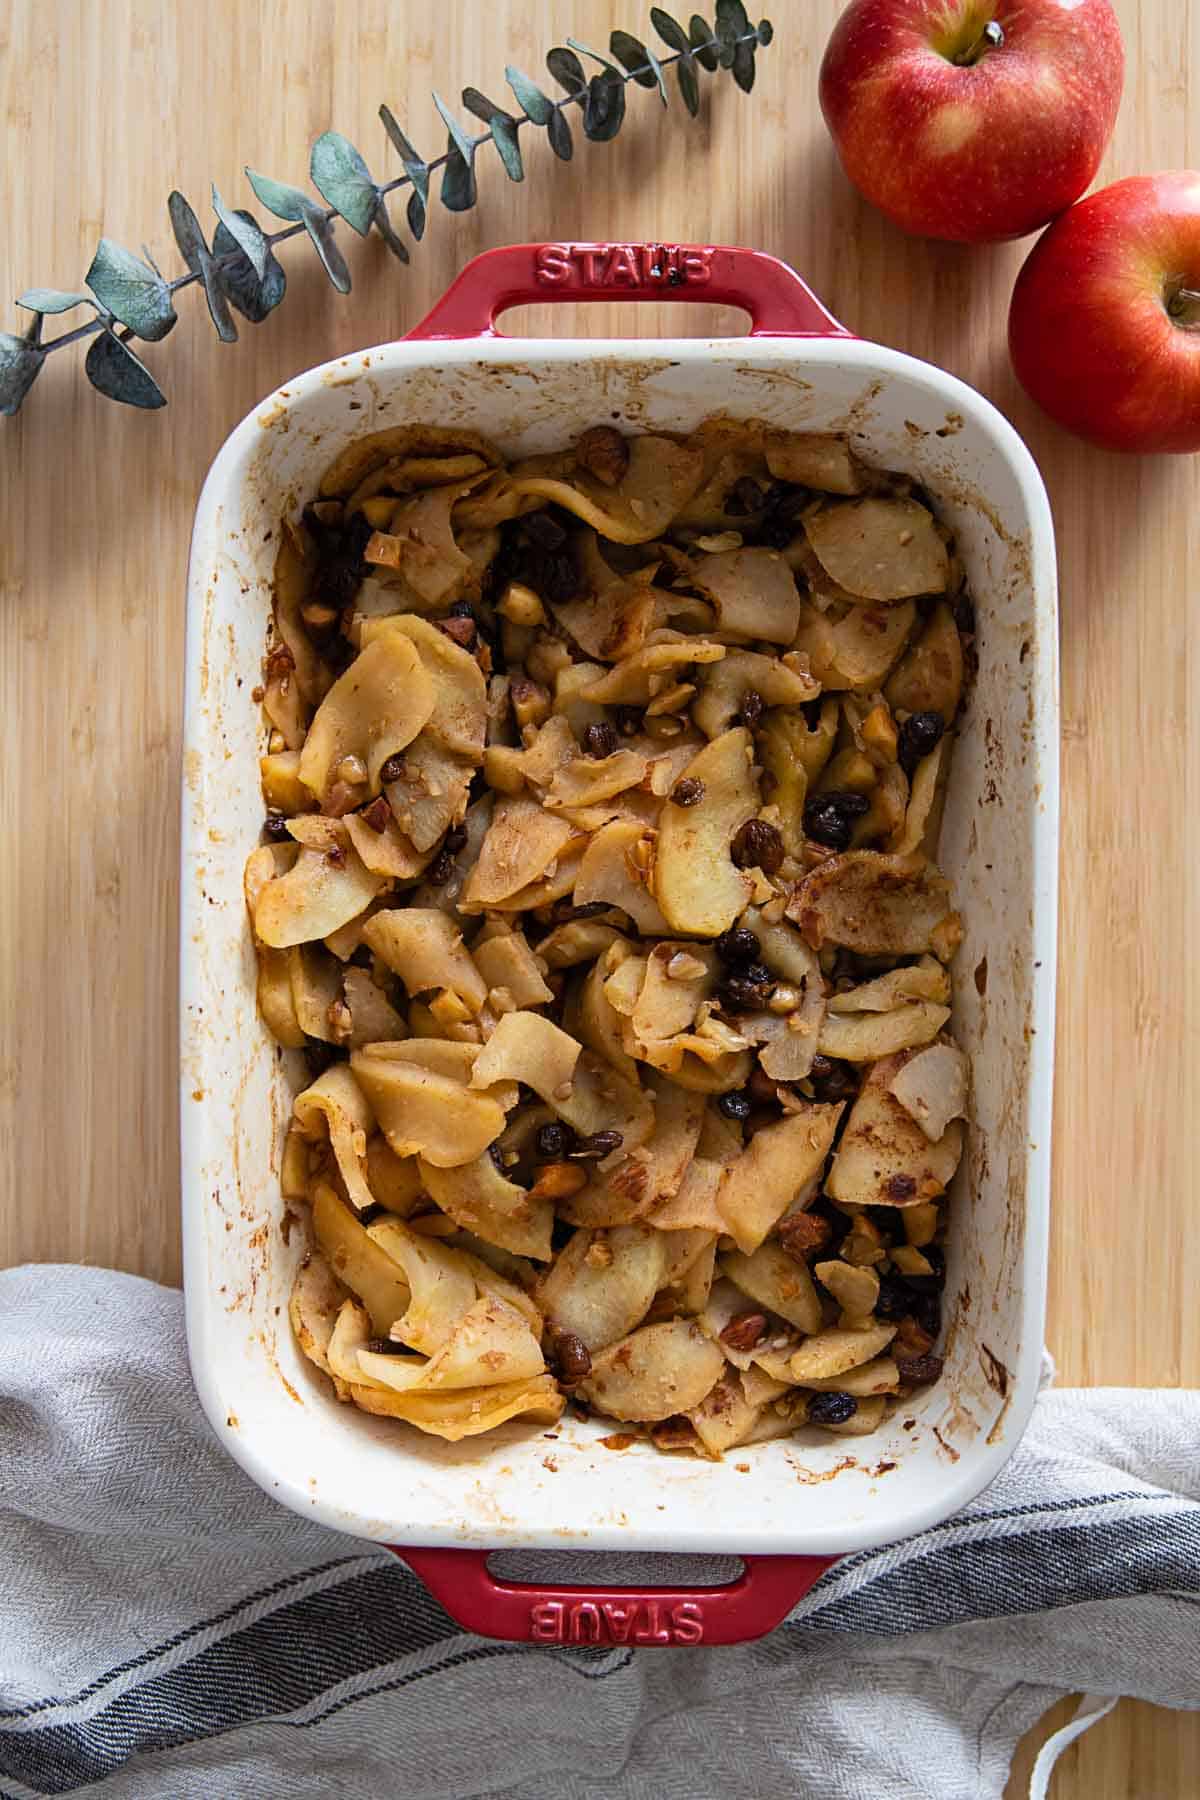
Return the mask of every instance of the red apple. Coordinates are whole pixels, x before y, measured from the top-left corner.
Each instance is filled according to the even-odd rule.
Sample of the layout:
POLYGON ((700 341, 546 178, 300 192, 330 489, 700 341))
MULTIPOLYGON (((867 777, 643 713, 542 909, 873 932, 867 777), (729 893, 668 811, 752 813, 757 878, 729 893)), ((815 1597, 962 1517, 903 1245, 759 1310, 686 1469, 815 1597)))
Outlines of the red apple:
POLYGON ((847 174, 859 191, 906 232, 972 244, 1022 236, 1043 226, 1080 196, 1093 178, 1113 129, 1122 89, 1124 58, 1120 29, 1109 0, 852 0, 833 31, 820 71, 820 104, 847 174))
POLYGON ((1102 189, 1060 217, 1034 246, 1018 277, 1009 314, 1009 344, 1015 371, 1030 395, 1054 418, 1076 434, 1109 448, 1133 452, 1200 452, 1200 173, 1184 171, 1128 178, 1102 189))

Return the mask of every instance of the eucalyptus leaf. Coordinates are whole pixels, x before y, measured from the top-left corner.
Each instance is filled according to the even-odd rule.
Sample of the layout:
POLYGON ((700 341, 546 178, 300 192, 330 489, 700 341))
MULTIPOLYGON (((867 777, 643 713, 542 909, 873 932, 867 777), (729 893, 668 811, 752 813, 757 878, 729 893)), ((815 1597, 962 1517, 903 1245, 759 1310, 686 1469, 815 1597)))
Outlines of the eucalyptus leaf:
POLYGON ((534 125, 543 128, 547 126, 554 108, 552 103, 534 82, 513 65, 507 65, 505 72, 505 77, 518 102, 534 125))
POLYGON ((259 280, 264 280, 271 255, 270 247, 264 234, 251 213, 227 208, 214 184, 212 188, 212 204, 219 222, 218 232, 214 236, 214 252, 222 227, 234 246, 247 258, 259 280))
POLYGON ((351 280, 349 270, 335 239, 333 224, 321 209, 306 196, 302 196, 305 202, 302 219, 309 237, 331 283, 339 293, 345 294, 351 292, 351 280))
POLYGON ((713 29, 701 14, 693 14, 689 22, 689 38, 696 60, 709 73, 715 72, 719 66, 716 51, 711 47, 714 35, 713 29))
POLYGON ((168 199, 169 214, 177 245, 186 264, 202 283, 211 317, 219 338, 225 342, 237 342, 237 330, 229 310, 228 302, 201 227, 191 205, 178 190, 173 190, 168 199))
POLYGON ((567 45, 581 55, 586 56, 599 63, 619 78, 623 80, 618 66, 611 57, 593 49, 573 37, 568 37, 567 45))
POLYGON ((497 152, 510 179, 518 183, 524 179, 524 168, 517 136, 517 120, 472 86, 462 91, 463 104, 471 113, 489 126, 497 152))
POLYGON ((397 260, 407 265, 410 261, 408 249, 392 226, 385 198, 381 194, 377 199, 373 220, 374 225, 397 260))
POLYGON ((748 41, 743 40, 738 43, 731 67, 733 78, 736 84, 742 91, 749 93, 753 88, 756 72, 755 53, 758 41, 752 36, 748 41))
POLYGON ((313 203, 303 191, 288 184, 279 183, 248 168, 245 172, 255 193, 265 207, 275 216, 287 222, 301 222, 304 216, 304 207, 313 203))
POLYGON ((573 139, 569 124, 562 110, 556 107, 552 113, 547 126, 548 141, 555 155, 565 162, 571 161, 573 154, 573 139))
POLYGON ((414 187, 407 204, 407 221, 415 240, 419 242, 423 238, 427 217, 427 208, 420 194, 414 187))
POLYGON ((361 236, 366 236, 375 218, 378 200, 378 188, 361 154, 345 137, 335 131, 326 131, 314 143, 310 158, 310 178, 326 202, 361 236))
POLYGON ((615 29, 610 36, 610 48, 613 54, 628 72, 632 80, 642 87, 651 88, 657 86, 664 106, 668 104, 668 94, 662 67, 654 53, 643 43, 630 33, 615 29))
POLYGON ((621 79, 608 71, 594 76, 588 85, 583 117, 583 128, 586 136, 593 141, 609 141, 617 135, 623 122, 625 111, 625 86, 621 79))
POLYGON ((671 49, 679 52, 685 57, 690 54, 690 46, 688 36, 680 24, 669 14, 659 7, 652 7, 650 13, 651 22, 660 37, 671 49))
POLYGON ((573 97, 584 94, 588 84, 586 76, 578 56, 570 49, 563 47, 554 47, 548 54, 546 59, 547 67, 552 77, 573 97))
POLYGON ((442 205, 452 212, 467 211, 475 205, 477 196, 474 169, 475 144, 435 91, 433 95, 434 103, 448 130, 448 151, 440 193, 442 205))
POLYGON ((303 223, 311 241, 333 286, 343 294, 351 291, 351 281, 347 266, 335 239, 332 224, 324 212, 303 190, 278 182, 247 169, 246 173, 258 198, 274 215, 286 221, 303 223))
POLYGON ((18 412, 23 400, 39 373, 46 353, 26 339, 0 331, 0 415, 11 416, 18 412))
POLYGON ((157 341, 166 336, 177 321, 170 292, 163 278, 123 247, 103 236, 85 278, 86 285, 109 312, 138 336, 149 341, 157 341))
POLYGON ((473 165, 465 159, 452 138, 448 138, 447 159, 444 167, 440 196, 443 207, 452 212, 464 212, 476 205, 477 191, 473 165))
MULTIPOLYGON (((219 261, 218 268, 221 285, 231 304, 251 323, 261 323, 282 300, 286 290, 286 275, 264 238, 266 261, 262 276, 223 219, 218 225, 213 241, 213 254, 219 261)), ((255 223, 247 212, 229 213, 234 224, 255 223)))
MULTIPOLYGON (((429 168, 425 161, 415 149, 385 103, 379 108, 379 116, 390 139, 400 155, 404 167, 417 195, 422 203, 427 203, 429 195, 429 168)), ((421 231, 414 233, 420 238, 421 231)))
POLYGON ((40 314, 53 315, 64 313, 83 303, 95 307, 96 303, 90 294, 73 293, 47 288, 28 289, 17 298, 16 305, 40 314))
POLYGON ((676 66, 676 72, 679 89, 689 114, 693 117, 697 116, 700 106, 700 93, 698 81, 692 59, 681 57, 676 66))
POLYGON ((166 398, 148 369, 118 336, 106 330, 94 339, 85 359, 85 372, 93 387, 113 400, 147 410, 166 406, 166 398))
POLYGON ((731 70, 737 50, 739 37, 750 30, 749 20, 741 0, 716 0, 715 11, 715 35, 720 45, 719 62, 722 68, 731 70))

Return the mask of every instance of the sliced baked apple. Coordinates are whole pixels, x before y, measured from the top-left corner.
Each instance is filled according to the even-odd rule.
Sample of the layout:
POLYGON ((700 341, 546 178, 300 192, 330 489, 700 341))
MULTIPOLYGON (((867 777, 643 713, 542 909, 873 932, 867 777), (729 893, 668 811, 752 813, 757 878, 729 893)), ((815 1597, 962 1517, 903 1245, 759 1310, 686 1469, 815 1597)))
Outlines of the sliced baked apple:
POLYGON ((328 691, 315 713, 300 755, 299 776, 305 787, 321 802, 325 801, 347 758, 354 758, 372 795, 380 792, 380 771, 384 762, 410 744, 431 716, 434 705, 434 684, 412 643, 402 636, 390 635, 366 646, 328 691))
POLYGON ((729 928, 750 898, 751 882, 733 863, 730 845, 739 828, 757 813, 759 803, 752 762, 753 751, 750 731, 740 726, 721 735, 699 752, 687 768, 685 780, 700 783, 700 798, 686 808, 669 798, 662 809, 653 880, 654 897, 671 930, 712 938, 729 928))
POLYGON ((490 1095, 471 1091, 460 1082, 409 1063, 374 1054, 370 1048, 352 1053, 351 1069, 366 1094, 390 1146, 397 1156, 419 1155, 440 1167, 455 1167, 471 1161, 486 1149, 504 1129, 505 1109, 490 1095))
POLYGON ((727 1170, 717 1196, 717 1205, 739 1249, 748 1254, 756 1250, 795 1198, 822 1168, 844 1106, 805 1103, 801 1110, 757 1131, 737 1160, 727 1170))
POLYGON ((930 511, 914 499, 871 497, 833 503, 816 508, 805 515, 805 534, 814 552, 829 576, 853 596, 883 602, 946 591, 949 574, 949 555, 930 511))
POLYGON ((363 939, 372 951, 400 977, 410 997, 443 988, 462 998, 472 1015, 479 1016, 487 1002, 488 986, 465 946, 459 925, 444 912, 410 906, 377 912, 363 927, 363 939))
POLYGON ((665 437, 638 435, 627 439, 628 464, 619 481, 611 487, 577 466, 566 479, 535 473, 513 474, 512 489, 517 495, 531 495, 565 508, 610 541, 627 544, 644 543, 659 535, 699 485, 704 471, 703 453, 665 437))
POLYGON ((767 468, 776 479, 827 492, 849 496, 861 493, 867 482, 867 472, 855 456, 846 438, 835 434, 806 434, 782 431, 769 431, 764 434, 763 445, 767 468))
POLYGON ((593 1360, 591 1376, 582 1386, 581 1393, 598 1411, 622 1420, 650 1422, 697 1407, 723 1373, 725 1362, 722 1352, 693 1320, 689 1319, 645 1326, 606 1349, 593 1360))
POLYGON ((961 699, 964 677, 964 660, 961 640, 951 607, 943 601, 933 609, 923 630, 896 667, 884 686, 884 694, 892 709, 914 713, 926 711, 939 712, 947 728, 953 723, 961 699))
POLYGON ((733 636, 790 646, 795 637, 800 615, 800 597, 790 568, 778 551, 763 547, 744 547, 706 555, 693 561, 689 580, 715 605, 720 630, 733 636))
POLYGON ((939 949, 946 923, 953 918, 949 885, 936 867, 919 854, 902 857, 858 849, 828 858, 797 884, 787 904, 787 916, 796 922, 807 942, 818 951, 827 941, 864 955, 916 955, 939 949))
POLYGON ((903 1051, 873 1064, 854 1104, 827 1178, 826 1189, 831 1198, 848 1205, 865 1206, 877 1204, 905 1207, 936 1198, 944 1192, 961 1159, 964 1133, 959 1119, 951 1119, 942 1135, 933 1143, 892 1091, 892 1083, 910 1059, 924 1052, 903 1051))
POLYGON ((774 657, 743 650, 730 650, 723 659, 705 670, 699 693, 691 709, 694 722, 709 739, 714 739, 730 728, 752 691, 769 707, 797 707, 815 698, 820 692, 819 683, 810 676, 802 657, 789 653, 783 657, 774 657))
POLYGON ((453 1168, 439 1168, 423 1159, 418 1164, 423 1185, 438 1206, 462 1228, 518 1256, 549 1262, 552 1254, 551 1237, 555 1209, 551 1200, 534 1198, 529 1191, 506 1178, 488 1151, 469 1163, 453 1168))

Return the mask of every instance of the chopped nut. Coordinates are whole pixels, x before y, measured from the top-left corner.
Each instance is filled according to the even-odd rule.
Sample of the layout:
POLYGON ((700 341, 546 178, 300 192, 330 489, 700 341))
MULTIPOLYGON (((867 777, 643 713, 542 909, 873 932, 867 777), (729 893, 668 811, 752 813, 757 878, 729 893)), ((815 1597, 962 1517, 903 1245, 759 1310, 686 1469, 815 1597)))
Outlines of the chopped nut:
POLYGON ((339 617, 338 609, 318 601, 308 601, 301 607, 301 616, 309 630, 318 633, 328 631, 336 624, 339 617))
POLYGON ((350 754, 341 759, 336 768, 336 775, 342 781, 350 785, 361 785, 367 781, 367 769, 359 756, 350 754))
POLYGON ((595 1268, 606 1268, 612 1265, 613 1259, 613 1253, 609 1244, 603 1238, 597 1238, 590 1244, 585 1256, 585 1262, 595 1268))
POLYGON ((455 642, 465 649, 469 649, 474 645, 476 634, 476 626, 473 618, 455 616, 438 622, 438 628, 455 642))
POLYGON ((720 1334, 720 1341, 729 1348, 738 1351, 750 1351, 757 1346, 767 1327, 766 1315, 761 1312, 746 1311, 733 1316, 720 1334))
POLYGON ((520 729, 541 724, 549 717, 551 709, 551 696, 546 688, 522 675, 513 675, 510 682, 509 692, 514 718, 520 729))
POLYGON ((563 1199, 579 1192, 587 1183, 588 1178, 585 1170, 577 1164, 565 1161, 542 1165, 535 1170, 534 1186, 529 1190, 531 1199, 563 1199))
POLYGON ((330 1003, 327 1012, 327 1020, 332 1041, 340 1045, 347 1043, 352 1033, 353 1023, 350 1009, 343 999, 339 998, 330 1003))
POLYGON ((918 1357, 922 1356, 932 1349, 935 1339, 933 1335, 925 1330, 913 1316, 907 1314, 899 1322, 893 1351, 897 1356, 918 1357))
POLYGON ((365 823, 376 833, 382 833, 393 815, 387 797, 381 794, 368 806, 363 808, 360 815, 365 823))
POLYGON ((793 985, 781 982, 777 983, 768 1002, 770 1012, 781 1015, 793 1013, 800 1006, 802 997, 799 990, 793 985))
POLYGON ((569 1081, 564 1081, 555 1087, 553 1091, 553 1098, 562 1102, 570 1099, 573 1092, 573 1083, 569 1081))
POLYGON ((286 741, 283 734, 280 730, 273 728, 270 733, 268 744, 268 750, 270 754, 276 754, 286 749, 286 741))
POLYGON ((506 587, 496 607, 497 612, 512 623, 525 626, 539 626, 547 623, 547 616, 540 598, 533 589, 518 582, 511 582, 506 587))
POLYGON ((629 464, 629 451, 626 441, 620 433, 610 426, 596 426, 585 431, 578 440, 576 447, 576 457, 580 466, 605 486, 616 486, 625 474, 629 464))

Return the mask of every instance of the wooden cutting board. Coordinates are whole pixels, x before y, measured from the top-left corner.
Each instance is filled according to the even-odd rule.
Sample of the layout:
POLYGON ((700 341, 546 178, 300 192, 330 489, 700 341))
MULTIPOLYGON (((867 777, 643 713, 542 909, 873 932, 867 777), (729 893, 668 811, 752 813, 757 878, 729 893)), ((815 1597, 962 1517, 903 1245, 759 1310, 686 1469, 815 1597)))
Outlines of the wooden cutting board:
MULTIPOLYGON (((540 142, 520 187, 482 156, 479 209, 462 217, 436 209, 410 269, 400 270, 377 243, 347 245, 355 295, 339 300, 302 243, 283 251, 290 289, 283 308, 232 348, 218 344, 195 293, 184 295, 174 336, 146 356, 170 396, 166 411, 136 414, 92 395, 75 349, 54 357, 18 421, 0 421, 0 657, 5 755, 0 801, 0 1141, 3 1157, 0 1262, 78 1259, 179 1281, 176 1115, 176 877, 184 580, 192 507, 213 452, 254 401, 301 368, 410 328, 471 253, 502 241, 573 237, 735 242, 787 258, 853 330, 937 362, 988 392, 1030 442, 1048 481, 1058 529, 1063 589, 1063 884, 1055 1200, 1049 1334, 1062 1383, 1177 1384, 1200 1380, 1199 1261, 1189 1223, 1198 1146, 1200 662, 1187 636, 1200 548, 1197 460, 1126 461, 1082 448, 1049 424, 1015 388, 1003 344, 1007 300, 1023 247, 972 251, 903 239, 856 198, 838 171, 816 104, 816 69, 838 7, 830 0, 784 0, 753 98, 709 80, 699 121, 633 87, 622 136, 559 165, 540 142)), ((640 0, 396 6, 388 0, 214 0, 202 7, 152 0, 9 0, 0 69, 4 154, 0 161, 0 295, 38 284, 77 289, 102 231, 176 269, 165 196, 177 184, 206 219, 210 180, 236 205, 249 200, 242 164, 301 183, 312 138, 332 124, 353 138, 378 172, 398 168, 375 115, 385 99, 429 154, 444 140, 429 95, 477 84, 499 99, 507 60, 536 73, 547 48, 568 33, 601 46, 612 26, 649 30, 640 0)), ((1188 64, 1190 8, 1171 0, 1117 0, 1130 60, 1125 105, 1101 176, 1200 164, 1200 70, 1188 64)), ((1063 1759, 1054 1800, 1184 1796, 1200 1762, 1200 1719, 1124 1704, 1063 1759)), ((611 320, 602 309, 509 318, 509 328, 561 333, 668 329, 665 306, 611 320)), ((728 327, 688 309, 674 328, 697 333, 728 327)))

